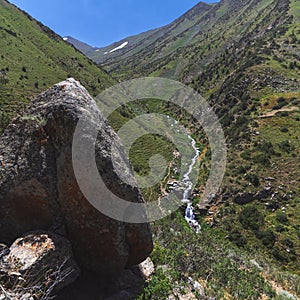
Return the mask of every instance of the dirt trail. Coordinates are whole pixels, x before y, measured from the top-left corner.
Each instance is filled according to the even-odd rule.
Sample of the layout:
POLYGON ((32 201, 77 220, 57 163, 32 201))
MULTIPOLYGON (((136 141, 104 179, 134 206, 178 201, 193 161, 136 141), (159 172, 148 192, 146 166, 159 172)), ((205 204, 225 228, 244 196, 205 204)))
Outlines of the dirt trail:
POLYGON ((288 107, 276 110, 272 110, 272 111, 258 117, 261 118, 266 118, 276 116, 274 115, 278 112, 290 112, 299 110, 299 108, 295 106, 290 106, 292 107, 288 107))

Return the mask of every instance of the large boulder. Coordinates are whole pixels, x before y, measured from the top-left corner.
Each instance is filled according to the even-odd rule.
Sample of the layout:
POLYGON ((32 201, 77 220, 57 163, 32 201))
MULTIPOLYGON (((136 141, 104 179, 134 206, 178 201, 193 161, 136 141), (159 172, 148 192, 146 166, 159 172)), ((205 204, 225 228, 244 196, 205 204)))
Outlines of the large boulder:
MULTIPOLYGON (((117 141, 117 148, 119 152, 119 170, 123 162, 126 166, 123 149, 115 133, 99 110, 95 102, 84 88, 75 79, 69 79, 54 86, 33 100, 30 106, 23 115, 13 120, 0 138, 0 241, 9 244, 18 237, 26 232, 38 229, 45 229, 59 227, 65 225, 67 236, 71 242, 76 259, 83 267, 108 275, 117 273, 126 266, 138 264, 147 258, 153 247, 149 224, 134 224, 118 221, 110 218, 100 212, 86 200, 79 187, 73 170, 72 157, 72 147, 73 135, 79 118, 88 118, 91 111, 94 117, 91 125, 99 129, 95 147, 95 158, 99 172, 107 186, 114 194, 121 196, 129 202, 140 203, 144 201, 138 189, 124 182, 120 179, 110 154, 110 147, 113 140, 117 141)), ((87 133, 84 138, 85 143, 92 142, 93 137, 87 133)), ((99 195, 99 201, 108 201, 99 195)), ((132 177, 132 172, 127 172, 127 177, 132 177)), ((133 182, 135 178, 128 178, 128 182, 133 182)))
POLYGON ((17 295, 14 299, 24 298, 27 293, 32 296, 38 299, 42 297, 49 297, 59 290, 76 280, 80 273, 80 269, 74 261, 70 242, 63 237, 49 232, 32 232, 16 240, 11 246, 6 254, 0 260, 0 281, 2 285, 2 289, 7 293, 17 295))

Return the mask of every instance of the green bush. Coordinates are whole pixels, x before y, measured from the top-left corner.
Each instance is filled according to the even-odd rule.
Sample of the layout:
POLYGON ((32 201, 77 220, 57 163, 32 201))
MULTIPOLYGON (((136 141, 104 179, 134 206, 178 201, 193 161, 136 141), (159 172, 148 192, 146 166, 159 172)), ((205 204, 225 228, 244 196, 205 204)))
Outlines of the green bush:
POLYGON ((286 133, 290 130, 286 127, 284 126, 282 127, 281 127, 280 131, 284 133, 286 133))
POLYGON ((256 163, 258 163, 264 166, 268 166, 270 165, 270 161, 269 156, 265 153, 261 153, 254 156, 253 161, 256 163))
POLYGON ((284 224, 288 223, 288 219, 285 212, 279 211, 277 211, 276 214, 276 220, 281 223, 284 224))
POLYGON ((155 273, 151 278, 150 281, 147 286, 144 290, 144 293, 137 298, 137 300, 147 300, 154 299, 152 300, 166 299, 169 294, 171 293, 173 286, 170 280, 168 275, 160 268, 158 268, 155 273))
POLYGON ((286 99, 282 97, 279 97, 277 100, 278 103, 282 103, 286 102, 286 99))
POLYGON ((258 142, 255 144, 255 148, 260 151, 260 152, 269 154, 270 155, 274 155, 275 153, 274 147, 272 143, 269 141, 260 141, 262 142, 258 142))
POLYGON ((222 262, 216 262, 213 264, 214 274, 214 278, 218 279, 218 281, 213 280, 211 284, 211 293, 208 294, 216 299, 225 299, 222 293, 222 289, 229 288, 230 294, 235 296, 234 299, 259 299, 262 294, 266 295, 273 299, 275 294, 270 284, 266 283, 263 277, 259 275, 256 271, 249 269, 244 270, 240 267, 239 263, 225 257, 224 256, 222 262))
POLYGON ((245 160, 249 160, 251 157, 251 150, 247 149, 243 151, 240 156, 245 160))
POLYGON ((256 187, 258 187, 260 183, 259 178, 256 174, 252 173, 250 173, 246 175, 245 178, 247 180, 251 183, 256 187))
POLYGON ((274 246, 272 251, 272 255, 278 260, 284 262, 288 262, 289 260, 289 259, 286 252, 282 251, 278 246, 274 246))
POLYGON ((257 232, 257 237, 262 240, 263 245, 269 248, 273 247, 276 241, 276 236, 272 230, 270 229, 268 229, 264 231, 257 232))
POLYGON ((254 206, 248 206, 244 208, 239 215, 239 221, 245 229, 251 229, 255 231, 259 230, 259 227, 263 224, 264 218, 260 211, 254 206))
POLYGON ((276 231, 282 233, 280 232, 284 232, 285 229, 281 224, 277 224, 276 223, 275 228, 276 231))
POLYGON ((240 231, 236 230, 232 230, 234 231, 230 232, 229 237, 228 237, 230 241, 236 244, 237 246, 242 247, 246 245, 247 243, 247 239, 242 235, 240 231))
POLYGON ((289 116, 289 113, 286 111, 279 111, 278 113, 277 111, 275 115, 281 117, 285 117, 289 116))
POLYGON ((290 141, 286 140, 281 142, 278 145, 281 151, 288 153, 289 153, 294 150, 294 148, 291 144, 290 141))
POLYGON ((291 239, 286 237, 287 238, 285 238, 281 241, 282 245, 283 245, 291 249, 295 248, 294 247, 294 244, 292 240, 291 239))

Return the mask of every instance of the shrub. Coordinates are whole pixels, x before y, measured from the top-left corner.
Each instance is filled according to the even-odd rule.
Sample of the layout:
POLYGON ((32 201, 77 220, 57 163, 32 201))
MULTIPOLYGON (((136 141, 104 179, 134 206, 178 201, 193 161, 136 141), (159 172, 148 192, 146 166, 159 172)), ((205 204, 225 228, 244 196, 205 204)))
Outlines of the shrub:
POLYGON ((286 102, 286 99, 282 97, 279 97, 277 100, 278 103, 281 103, 286 102))
POLYGON ((279 111, 278 113, 277 111, 275 115, 281 117, 286 117, 290 114, 286 111, 279 111))
POLYGON ((293 247, 294 249, 294 244, 292 240, 288 238, 285 238, 281 241, 282 245, 283 245, 287 247, 292 249, 293 247))
POLYGON ((278 145, 281 151, 288 153, 290 153, 293 149, 294 151, 294 147, 290 144, 291 143, 287 140, 280 142, 278 145))
POLYGON ((276 220, 281 223, 286 224, 288 221, 288 219, 285 212, 279 211, 277 211, 276 214, 276 220))
POLYGON ((289 131, 287 127, 283 126, 285 127, 281 127, 280 131, 286 133, 289 131))
POLYGON ((287 256, 287 253, 282 251, 278 246, 274 246, 273 250, 272 251, 272 255, 278 260, 283 262, 287 262, 289 260, 287 256))
POLYGON ((282 232, 286 229, 280 224, 276 224, 275 226, 275 230, 278 232, 282 232))
POLYGON ((262 152, 266 154, 273 155, 275 154, 275 152, 273 144, 269 141, 261 141, 263 142, 258 142, 255 144, 255 148, 256 148, 262 152))
POLYGON ((249 160, 251 157, 251 150, 247 149, 243 151, 240 156, 245 160, 249 160))
POLYGON ((171 293, 172 289, 172 284, 168 276, 163 271, 161 268, 158 268, 153 276, 152 276, 148 285, 144 290, 144 293, 136 300, 140 300, 147 299, 145 300, 152 299, 164 299, 171 293))
POLYGON ((257 154, 253 159, 254 162, 257 163, 258 163, 264 166, 268 166, 270 165, 270 161, 269 156, 265 153, 259 153, 261 154, 257 154))
MULTIPOLYGON (((246 173, 250 168, 251 170, 251 166, 247 165, 238 165, 234 170, 234 175, 242 175, 246 173)), ((236 166, 231 166, 234 167, 236 166)))
POLYGON ((261 239, 262 243, 267 247, 269 248, 273 247, 276 241, 276 236, 272 230, 270 229, 266 229, 268 230, 258 232, 257 235, 258 238, 261 239))
POLYGON ((236 244, 237 246, 242 247, 246 245, 247 244, 247 240, 241 233, 241 232, 236 229, 231 232, 230 231, 229 237, 228 237, 230 241, 236 244))
POLYGON ((275 110, 280 109, 289 103, 286 102, 286 100, 283 101, 278 103, 277 105, 273 106, 273 108, 271 109, 275 110))
POLYGON ((245 229, 251 229, 255 231, 259 230, 260 225, 262 225, 263 224, 264 218, 259 210, 254 206, 246 206, 241 212, 239 216, 239 220, 242 225, 245 229))
POLYGON ((256 174, 252 173, 250 173, 245 176, 246 180, 247 180, 251 183, 256 187, 258 187, 260 183, 259 178, 256 174))

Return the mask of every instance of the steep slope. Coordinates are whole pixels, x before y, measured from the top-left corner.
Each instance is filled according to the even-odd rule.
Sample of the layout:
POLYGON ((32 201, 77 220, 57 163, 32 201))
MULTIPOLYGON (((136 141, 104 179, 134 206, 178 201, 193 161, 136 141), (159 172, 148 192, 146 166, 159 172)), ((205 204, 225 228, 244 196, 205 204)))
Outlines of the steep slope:
POLYGON ((22 108, 23 104, 30 97, 34 96, 54 84, 68 77, 73 77, 80 81, 89 90, 92 95, 95 95, 108 86, 112 85, 113 81, 107 74, 74 48, 65 42, 62 38, 46 27, 15 7, 5 0, 0 0, 0 99, 0 131, 7 123, 9 118, 18 110, 22 108))
MULTIPOLYGON (((142 76, 159 76, 180 80, 200 92, 210 103, 218 115, 226 135, 228 146, 228 167, 220 192, 207 207, 200 206, 202 213, 205 209, 207 213, 202 220, 203 232, 193 249, 186 241, 181 254, 178 246, 179 242, 172 244, 171 240, 181 239, 180 218, 176 221, 172 219, 158 225, 155 234, 156 249, 153 257, 155 262, 161 265, 170 264, 174 270, 188 271, 191 277, 200 279, 207 288, 212 287, 211 295, 221 299, 236 292, 235 297, 242 299, 260 299, 266 296, 266 291, 255 294, 258 290, 252 286, 248 286, 238 273, 240 269, 247 270, 247 263, 240 261, 239 267, 232 267, 230 260, 234 254, 220 258, 219 264, 214 267, 207 263, 209 271, 198 272, 199 265, 206 264, 205 260, 197 261, 198 257, 205 257, 209 251, 215 252, 214 259, 218 256, 218 250, 211 248, 203 254, 204 245, 200 246, 202 237, 207 242, 209 234, 216 235, 221 240, 229 241, 237 245, 259 269, 262 275, 275 289, 284 295, 277 298, 269 295, 270 299, 281 299, 285 297, 295 299, 300 296, 300 218, 300 188, 300 146, 299 142, 300 98, 300 55, 299 51, 300 37, 299 1, 263 0, 223 0, 195 18, 197 24, 190 24, 185 31, 178 35, 169 37, 166 33, 162 38, 126 57, 117 56, 103 62, 103 66, 119 80, 142 76), (167 222, 173 222, 172 227, 175 233, 165 237, 160 232, 162 226, 170 227, 167 222), (182 252, 188 258, 169 262, 170 257, 182 256, 182 252), (207 223, 215 229, 209 230, 205 227, 207 223), (191 247, 187 254, 185 247, 191 247), (198 31, 192 31, 197 25, 198 31), (237 276, 239 284, 235 284, 237 276)), ((195 204, 201 199, 197 193, 205 187, 201 178, 193 199, 195 204)), ((202 175, 208 172, 209 158, 203 153, 202 175)), ((184 119, 184 114, 179 108, 170 107, 174 116, 184 119)), ((190 123, 190 128, 194 136, 199 136, 199 132, 190 123)), ((159 110, 166 113, 166 107, 160 106, 159 110)), ((148 107, 156 107, 152 102, 148 107)))
MULTIPOLYGON (((129 37, 103 48, 95 48, 93 52, 88 49, 83 52, 95 61, 102 64, 102 65, 109 66, 108 69, 112 69, 112 66, 116 65, 120 62, 125 60, 129 57, 135 56, 144 51, 146 51, 154 47, 157 48, 162 45, 166 45, 170 43, 172 46, 163 54, 169 54, 179 47, 186 45, 199 30, 198 24, 199 18, 207 12, 213 5, 209 5, 205 3, 200 2, 188 12, 171 23, 171 24, 136 35, 129 37), (121 49, 115 50, 116 48, 122 46, 121 49)), ((79 49, 81 49, 77 42, 71 39, 69 42, 79 49)))
MULTIPOLYGON (((162 299, 173 292, 178 295, 180 288, 192 283, 192 287, 198 286, 198 297, 205 299, 283 299, 300 297, 300 217, 299 204, 300 195, 299 184, 300 157, 299 131, 300 109, 299 72, 299 1, 265 0, 224 0, 212 6, 203 5, 203 11, 200 5, 170 25, 134 37, 125 39, 93 54, 118 80, 141 76, 161 76, 179 80, 193 87, 206 97, 217 113, 225 130, 228 146, 228 167, 221 190, 207 207, 198 206, 196 213, 203 213, 203 217, 196 215, 203 228, 198 236, 187 226, 180 211, 153 225, 155 248, 152 257, 156 265, 164 266, 156 272, 145 292, 145 298, 150 295, 154 298, 162 299), (120 49, 104 55, 122 45, 120 49)), ((173 115, 188 126, 202 151, 199 184, 191 197, 196 208, 209 170, 210 152, 201 135, 182 111, 176 107, 167 107, 150 99, 144 106, 140 106, 133 112, 161 112, 173 115)), ((154 137, 140 140, 133 146, 134 169, 142 175, 147 174, 149 166, 148 162, 158 140, 161 155, 168 153, 167 161, 173 160, 173 147, 154 137)), ((164 186, 144 191, 145 198, 156 200, 158 192, 167 190, 168 177, 164 186)), ((131 116, 121 108, 117 128, 131 116)), ((170 167, 171 177, 176 171, 170 167)))
POLYGON ((223 0, 219 3, 211 7, 202 14, 199 14, 194 18, 195 22, 187 21, 186 30, 176 35, 166 35, 160 40, 151 43, 142 49, 137 49, 135 53, 127 57, 109 59, 103 62, 103 66, 108 70, 112 71, 117 77, 126 78, 133 76, 152 74, 177 79, 185 79, 186 73, 195 75, 202 71, 205 66, 226 51, 229 47, 242 48, 246 44, 242 41, 255 42, 258 38, 262 39, 265 35, 276 32, 276 28, 284 22, 288 21, 284 14, 287 10, 288 2, 282 2, 267 0, 261 1, 254 1, 250 0, 244 1, 223 0))
POLYGON ((94 51, 97 49, 93 47, 72 37, 71 36, 67 36, 62 39, 64 40, 71 44, 77 49, 83 53, 87 55, 93 51, 94 51))

